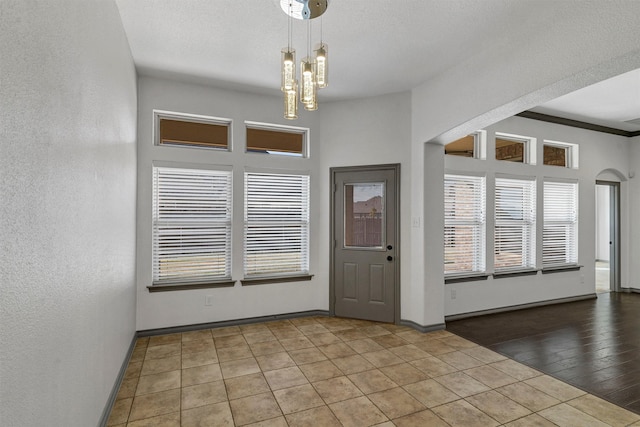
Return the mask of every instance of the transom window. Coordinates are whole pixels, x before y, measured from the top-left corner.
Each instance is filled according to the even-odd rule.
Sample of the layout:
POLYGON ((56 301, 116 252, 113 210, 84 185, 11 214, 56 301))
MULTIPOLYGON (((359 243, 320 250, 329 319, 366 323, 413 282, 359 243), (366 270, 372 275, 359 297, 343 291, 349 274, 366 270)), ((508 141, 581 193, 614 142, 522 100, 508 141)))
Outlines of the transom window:
POLYGON ((250 153, 257 153, 294 156, 299 157, 308 157, 307 149, 308 143, 308 129, 304 128, 268 124, 252 122, 245 122, 246 126, 246 151, 250 153))
POLYGON ((481 130, 468 135, 464 137, 445 145, 445 154, 450 155, 473 158, 484 159, 486 158, 486 131, 481 130))
POLYGON ((533 138, 496 132, 495 137, 495 159, 498 160, 530 164, 535 164, 535 138, 533 138))
POLYGON ((556 166, 577 169, 578 167, 578 145, 575 144, 544 140, 543 145, 543 165, 556 166))
POLYGON ((195 115, 168 112, 154 111, 155 131, 155 144, 162 146, 175 146, 212 149, 229 151, 231 147, 230 144, 231 120, 227 119, 195 115))

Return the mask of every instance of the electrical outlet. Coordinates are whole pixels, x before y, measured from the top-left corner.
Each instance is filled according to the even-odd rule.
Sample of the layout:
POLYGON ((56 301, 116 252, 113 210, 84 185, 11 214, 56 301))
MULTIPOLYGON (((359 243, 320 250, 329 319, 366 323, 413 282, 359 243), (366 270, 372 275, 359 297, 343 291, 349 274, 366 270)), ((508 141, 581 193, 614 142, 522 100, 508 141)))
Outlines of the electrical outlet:
POLYGON ((213 295, 207 295, 205 298, 205 306, 212 306, 214 297, 213 295))
POLYGON ((413 217, 412 220, 412 227, 415 228, 420 228, 421 222, 421 217, 413 217))
POLYGON ((451 293, 451 299, 454 300, 456 299, 457 295, 457 294, 456 290, 453 290, 452 288, 451 293))

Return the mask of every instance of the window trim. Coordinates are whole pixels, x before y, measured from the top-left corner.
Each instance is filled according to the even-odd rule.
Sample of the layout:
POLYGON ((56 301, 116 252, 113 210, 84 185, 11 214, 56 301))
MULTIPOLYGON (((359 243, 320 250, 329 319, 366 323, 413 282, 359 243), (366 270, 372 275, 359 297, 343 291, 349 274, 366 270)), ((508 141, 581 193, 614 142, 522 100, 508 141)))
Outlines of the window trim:
MULTIPOLYGON (((446 153, 446 147, 448 144, 444 144, 445 151, 445 155, 453 157, 464 158, 469 158, 473 159, 486 160, 487 146, 487 130, 477 130, 465 136, 473 136, 474 139, 473 156, 469 157, 463 156, 458 156, 446 153)), ((453 141, 450 141, 450 143, 456 142, 457 140, 453 141)), ((458 138, 460 139, 464 138, 464 135, 462 138, 458 138)))
POLYGON ((197 149, 212 150, 218 152, 233 152, 233 120, 229 118, 225 118, 195 114, 153 109, 153 119, 152 140, 154 145, 158 147, 184 148, 191 149, 197 149), (201 146, 162 144, 160 142, 160 121, 161 119, 217 125, 223 125, 227 127, 227 139, 228 143, 226 149, 220 148, 201 146))
MULTIPOLYGON (((565 160, 566 158, 566 165, 563 167, 570 169, 579 169, 579 144, 563 142, 551 140, 544 139, 542 145, 544 150, 544 146, 550 146, 558 148, 564 148, 566 151, 565 160)), ((544 164, 544 151, 543 152, 543 157, 542 164, 545 166, 550 166, 559 167, 554 165, 548 165, 544 164)))
MULTIPOLYGON (((537 143, 537 138, 533 137, 501 132, 495 132, 494 137, 494 159, 497 161, 509 161, 497 159, 495 155, 495 151, 497 147, 495 143, 496 139, 503 139, 522 143, 524 144, 523 151, 523 160, 522 164, 536 165, 537 163, 536 149, 537 143)), ((520 163, 518 162, 511 162, 514 163, 520 163)))
MULTIPOLYGON (((253 129, 298 134, 302 135, 302 156, 289 156, 293 158, 303 158, 305 159, 310 158, 310 130, 309 128, 286 125, 273 124, 269 123, 251 121, 245 120, 245 136, 246 134, 246 129, 253 129)), ((247 154, 263 154, 261 153, 256 153, 248 151, 247 144, 245 140, 244 153, 247 154)), ((275 155, 287 157, 286 155, 278 154, 273 154, 275 155)))

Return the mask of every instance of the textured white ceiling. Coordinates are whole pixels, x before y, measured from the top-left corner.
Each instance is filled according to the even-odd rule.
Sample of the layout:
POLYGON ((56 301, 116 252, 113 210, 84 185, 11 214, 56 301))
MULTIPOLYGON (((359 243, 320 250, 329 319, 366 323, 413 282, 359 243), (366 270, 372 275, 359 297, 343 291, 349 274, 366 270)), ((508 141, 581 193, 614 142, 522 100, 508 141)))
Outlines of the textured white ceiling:
POLYGON ((533 111, 606 126, 628 131, 640 131, 640 120, 634 123, 627 123, 627 121, 640 119, 640 70, 634 70, 576 91, 551 101, 533 109, 533 111))
MULTIPOLYGON (((408 90, 463 63, 474 66, 474 56, 490 56, 528 48, 530 41, 553 28, 559 28, 576 13, 576 8, 593 7, 597 2, 557 0, 330 0, 329 8, 322 18, 323 39, 329 45, 330 85, 318 93, 320 101, 358 98, 408 90)), ((278 94, 280 82, 279 67, 280 51, 287 43, 287 17, 280 7, 280 0, 116 0, 138 72, 142 74, 164 76, 264 94, 278 94)), ((629 88, 620 92, 628 101, 617 100, 618 88, 605 90, 608 105, 624 104, 614 113, 614 108, 604 111, 600 92, 586 92, 584 96, 573 98, 569 96, 545 105, 542 112, 555 115, 586 113, 581 119, 602 118, 611 126, 610 117, 638 118, 637 103, 628 100, 629 88)), ((293 45, 300 60, 306 53, 306 22, 293 20, 293 45)), ((314 44, 319 40, 320 19, 312 20, 314 44)), ((636 131, 640 126, 621 125, 615 127, 636 131)))
MULTIPOLYGON (((522 45, 533 34, 543 31, 572 9, 573 3, 539 0, 342 0, 333 0, 322 19, 323 39, 329 44, 330 66, 330 87, 320 93, 321 98, 339 99, 354 98, 407 90, 482 52, 507 44, 522 45)), ((117 0, 136 66, 142 74, 161 74, 266 93, 278 91, 280 50, 287 44, 287 15, 280 9, 279 0, 117 0)), ((300 59, 306 52, 306 22, 294 21, 294 45, 300 59)), ((314 41, 319 39, 320 21, 312 20, 314 41)))

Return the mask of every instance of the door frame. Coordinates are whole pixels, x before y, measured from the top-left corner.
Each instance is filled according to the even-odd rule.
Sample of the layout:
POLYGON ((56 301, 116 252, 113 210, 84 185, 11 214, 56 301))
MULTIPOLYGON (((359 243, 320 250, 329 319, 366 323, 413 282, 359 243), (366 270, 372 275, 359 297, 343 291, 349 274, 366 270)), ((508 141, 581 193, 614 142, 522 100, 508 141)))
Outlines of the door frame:
POLYGON ((609 247, 610 267, 610 291, 615 292, 620 292, 621 288, 620 275, 620 183, 613 181, 596 180, 596 185, 602 185, 610 187, 609 200, 609 237, 612 243, 609 247))
POLYGON ((335 282, 335 253, 337 242, 335 239, 335 227, 336 223, 335 212, 335 195, 337 190, 336 177, 336 173, 353 172, 362 172, 371 171, 390 170, 394 172, 395 184, 395 207, 396 212, 395 231, 396 240, 394 244, 395 250, 395 255, 394 259, 396 264, 394 282, 394 324, 400 324, 400 279, 401 255, 400 248, 401 237, 400 233, 401 229, 400 224, 400 163, 394 164, 366 165, 359 166, 330 167, 330 226, 329 245, 330 249, 329 306, 329 314, 335 317, 335 305, 336 301, 335 282))

